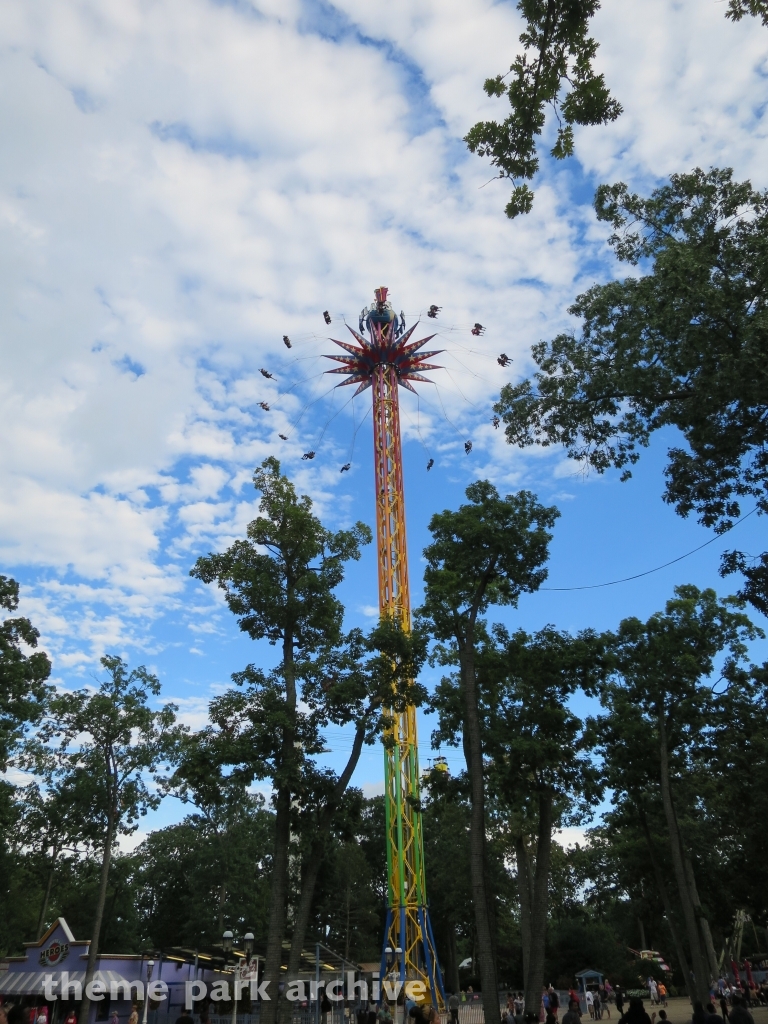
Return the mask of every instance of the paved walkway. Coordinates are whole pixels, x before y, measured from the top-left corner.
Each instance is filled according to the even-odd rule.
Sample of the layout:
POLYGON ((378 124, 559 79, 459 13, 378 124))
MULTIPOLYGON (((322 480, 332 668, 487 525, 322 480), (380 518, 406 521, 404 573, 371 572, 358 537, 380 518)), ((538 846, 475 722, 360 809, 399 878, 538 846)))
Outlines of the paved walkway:
MULTIPOLYGON (((668 999, 667 1013, 670 1024, 690 1024, 691 1018, 691 1005, 686 997, 677 997, 668 999)), ((768 1024, 768 1007, 762 1006, 753 1006, 750 1011, 756 1024, 768 1024)), ((650 1017, 655 1010, 657 1014, 656 1024, 658 1024, 658 1007, 652 1007, 649 999, 644 1001, 644 1007, 650 1017)), ((612 1007, 612 1014, 615 1019, 616 1014, 615 1007, 612 1007)), ((719 1005, 716 1001, 716 1009, 719 1014, 719 1005)))

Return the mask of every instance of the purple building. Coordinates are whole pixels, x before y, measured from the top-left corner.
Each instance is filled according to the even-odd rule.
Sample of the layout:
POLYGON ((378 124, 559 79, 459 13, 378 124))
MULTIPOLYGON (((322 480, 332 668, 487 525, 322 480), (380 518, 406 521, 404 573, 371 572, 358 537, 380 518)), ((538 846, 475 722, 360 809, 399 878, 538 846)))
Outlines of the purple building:
MULTIPOLYGON (((47 1018, 48 1024, 63 1024, 72 1009, 77 1012, 82 997, 90 940, 76 940, 64 919, 60 917, 38 941, 25 943, 25 956, 0 958, 0 997, 4 1005, 19 1004, 29 1011, 28 1021, 32 1024, 41 1011, 47 1018)), ((207 987, 233 977, 210 969, 185 957, 155 955, 150 983, 146 985, 150 956, 144 955, 102 954, 97 959, 89 1024, 110 1020, 116 1011, 120 1024, 127 1024, 133 1003, 142 1004, 145 992, 149 997, 149 1020, 175 1020, 184 1010, 187 982, 203 981, 207 987)))

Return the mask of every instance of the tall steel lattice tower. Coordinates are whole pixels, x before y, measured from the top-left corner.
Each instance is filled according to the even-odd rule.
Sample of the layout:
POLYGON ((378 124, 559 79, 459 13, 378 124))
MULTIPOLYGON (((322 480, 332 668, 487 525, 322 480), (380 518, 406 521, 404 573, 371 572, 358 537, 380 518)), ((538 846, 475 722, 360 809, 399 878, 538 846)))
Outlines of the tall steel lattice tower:
MULTIPOLYGON (((359 333, 348 327, 359 345, 335 341, 348 354, 326 356, 344 365, 327 372, 348 375, 341 385, 359 384, 355 395, 372 386, 376 514, 376 534, 380 615, 392 618, 410 632, 411 622, 398 390, 399 385, 414 391, 410 381, 429 381, 416 371, 440 368, 424 361, 439 352, 418 352, 434 335, 413 343, 409 340, 417 324, 406 331, 403 313, 399 319, 387 299, 387 287, 375 289, 376 302, 360 314, 359 333)), ((410 706, 401 713, 393 713, 393 724, 385 743, 385 796, 388 872, 388 908, 381 968, 381 977, 396 975, 402 981, 422 981, 438 1009, 444 1009, 445 995, 429 917, 425 879, 415 708, 410 706)))

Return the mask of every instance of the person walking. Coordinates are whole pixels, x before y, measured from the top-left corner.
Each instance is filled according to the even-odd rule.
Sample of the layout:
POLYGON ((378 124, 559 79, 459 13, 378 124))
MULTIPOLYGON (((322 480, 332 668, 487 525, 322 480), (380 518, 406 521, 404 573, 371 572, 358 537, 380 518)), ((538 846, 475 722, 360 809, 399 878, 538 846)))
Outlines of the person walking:
POLYGON ((380 1004, 376 1013, 376 1017, 378 1024, 392 1024, 392 1013, 388 1001, 384 998, 380 1004))
POLYGON ((333 1008, 324 986, 321 991, 320 1004, 321 1018, 322 1024, 327 1024, 328 1018, 328 1012, 332 1013, 333 1008))
POLYGON ((607 1014, 608 1019, 611 1019, 610 1003, 610 999, 612 991, 606 981, 606 985, 601 985, 599 989, 601 1005, 601 1012, 607 1014))
POLYGON ((556 1022, 557 1021, 560 1003, 558 993, 550 983, 548 991, 550 1013, 554 1016, 556 1022))
POLYGON ((581 1014, 579 1001, 576 999, 571 999, 569 1003, 569 1007, 563 1018, 562 1024, 581 1024, 581 1014))
POLYGON ((754 1024, 754 1019, 751 1013, 745 1004, 742 996, 734 993, 732 1000, 732 1007, 729 1014, 730 1024, 754 1024))
POLYGON ((593 994, 593 1004, 594 1020, 602 1020, 602 1004, 599 989, 593 994))
POLYGON ((585 998, 586 1002, 587 1010, 590 1016, 590 1019, 594 1019, 594 996, 591 989, 587 987, 585 994, 585 998))
POLYGON ((642 1000, 638 997, 630 997, 627 1012, 621 1017, 621 1024, 652 1024, 651 1019, 644 1008, 642 1000))
POLYGON ((460 1001, 458 996, 456 993, 452 993, 448 1000, 448 1008, 450 1012, 450 1016, 451 1024, 458 1024, 459 1020, 459 1011, 460 1001))

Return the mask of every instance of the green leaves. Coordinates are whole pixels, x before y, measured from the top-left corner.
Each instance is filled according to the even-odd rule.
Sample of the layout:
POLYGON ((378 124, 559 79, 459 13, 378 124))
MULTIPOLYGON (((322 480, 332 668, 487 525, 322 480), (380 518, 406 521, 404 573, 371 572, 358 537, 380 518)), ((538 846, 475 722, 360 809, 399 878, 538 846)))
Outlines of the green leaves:
POLYGON ((471 152, 490 157, 492 166, 499 169, 498 177, 511 179, 516 187, 504 212, 511 218, 531 211, 534 195, 525 182, 533 178, 540 166, 536 145, 545 125, 547 107, 551 108, 558 125, 557 139, 550 154, 558 160, 574 153, 573 125, 605 124, 616 119, 622 111, 621 105, 611 97, 603 76, 595 73, 593 66, 598 44, 587 35, 590 20, 600 6, 598 0, 519 0, 517 7, 526 21, 526 29, 520 37, 525 51, 516 58, 507 75, 487 79, 484 84, 486 95, 500 97, 506 93, 513 110, 503 122, 487 121, 476 123, 464 138, 471 152), (510 73, 509 85, 504 82, 510 73))
POLYGON ((116 831, 127 834, 135 830, 142 815, 159 804, 161 797, 149 782, 173 756, 182 729, 175 724, 176 705, 168 704, 156 711, 149 706, 149 699, 160 694, 160 681, 143 667, 129 671, 120 658, 109 656, 100 659, 107 675, 96 690, 60 691, 51 699, 38 734, 39 741, 55 753, 56 764, 48 774, 56 786, 77 788, 88 800, 81 813, 101 824, 101 837, 103 842, 104 824, 110 815, 114 816, 116 831))
POLYGON ((270 456, 254 474, 254 485, 261 493, 259 509, 262 514, 248 525, 246 540, 236 541, 226 552, 199 558, 189 574, 207 583, 216 582, 225 593, 228 606, 238 618, 240 627, 254 639, 266 638, 274 644, 290 636, 295 640, 299 653, 327 644, 333 644, 340 634, 342 607, 331 591, 343 580, 344 561, 360 558, 360 546, 371 541, 370 529, 360 522, 351 530, 333 533, 325 529, 313 513, 311 500, 307 496, 297 497, 294 486, 280 471, 280 463, 270 456))
MULTIPOLYGON (((25 653, 24 647, 36 649, 40 633, 28 619, 19 617, 5 619, 0 625, 0 771, 5 771, 11 751, 23 735, 28 724, 38 721, 43 712, 50 689, 46 684, 52 666, 44 652, 25 653)), ((0 608, 9 612, 15 611, 18 606, 19 584, 11 578, 0 575, 0 608)))
POLYGON ((749 15, 760 18, 764 26, 768 27, 768 2, 765 0, 729 0, 728 9, 725 17, 736 22, 741 20, 745 16, 749 15))
POLYGON ((429 526, 434 541, 424 550, 427 565, 425 572, 425 603, 418 612, 421 622, 429 625, 438 640, 465 636, 474 626, 478 616, 491 604, 515 605, 521 593, 535 591, 547 576, 544 566, 548 556, 549 531, 560 514, 556 507, 543 507, 532 493, 524 491, 501 498, 494 486, 487 481, 476 481, 465 490, 470 502, 454 512, 447 510, 432 517, 429 526))
MULTIPOLYGON (((504 386, 495 410, 504 419, 507 441, 518 446, 564 444, 570 457, 602 472, 613 466, 626 480, 653 432, 669 425, 678 428, 683 444, 670 449, 664 497, 683 517, 696 510, 702 523, 722 533, 742 514, 742 499, 749 496, 762 511, 768 511, 768 255, 768 192, 754 192, 749 182, 733 182, 731 170, 694 171, 674 176, 647 198, 631 194, 623 183, 599 188, 594 201, 598 217, 615 228, 609 242, 620 260, 642 267, 644 274, 596 286, 579 296, 568 311, 582 322, 580 334, 562 334, 531 349, 539 369, 530 380, 504 386)), ((745 597, 766 600, 765 582, 758 570, 745 597)), ((742 567, 735 556, 725 570, 742 567)))

